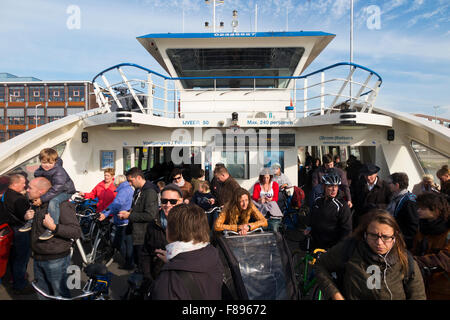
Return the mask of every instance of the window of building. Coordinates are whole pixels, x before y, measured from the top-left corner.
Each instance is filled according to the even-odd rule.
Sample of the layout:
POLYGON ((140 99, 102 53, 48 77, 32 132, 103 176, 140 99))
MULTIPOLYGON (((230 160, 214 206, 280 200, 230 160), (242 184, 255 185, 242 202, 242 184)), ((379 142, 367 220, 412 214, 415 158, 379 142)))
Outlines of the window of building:
POLYGON ((9 102, 25 102, 25 90, 24 86, 20 86, 15 87, 9 87, 9 102))
POLYGON ((415 141, 411 141, 411 146, 419 161, 423 169, 426 174, 431 174, 435 177, 435 181, 438 181, 438 178, 436 176, 436 172, 444 165, 450 165, 450 158, 431 149, 415 141))
MULTIPOLYGON (((29 178, 35 177, 34 176, 34 171, 38 169, 40 165, 39 156, 37 155, 32 158, 26 161, 15 167, 5 174, 8 174, 19 171, 23 171, 27 173, 29 178)), ((60 157, 62 156, 66 146, 66 142, 63 142, 51 148, 55 149, 60 157)), ((11 134, 10 137, 11 139, 11 134)))
POLYGON ((35 86, 37 87, 32 86, 34 87, 29 87, 29 101, 34 102, 45 102, 45 87, 43 86, 35 86))
POLYGON ((22 108, 7 108, 6 111, 8 119, 8 124, 11 125, 25 125, 24 109, 22 108))
POLYGON ((49 86, 48 89, 48 95, 49 93, 48 101, 51 102, 60 102, 65 101, 64 86, 49 86))
POLYGON ((85 98, 85 89, 84 85, 82 86, 68 86, 68 99, 69 101, 78 102, 83 102, 85 101, 84 96, 85 98))
POLYGON ((0 124, 5 125, 5 110, 2 108, 0 108, 0 124))
POLYGON ((2 142, 6 141, 6 132, 4 131, 0 131, 0 142, 2 142))
POLYGON ((30 115, 26 118, 28 118, 28 124, 31 125, 35 125, 35 120, 38 119, 37 120, 38 125, 42 125, 45 124, 45 116, 37 116, 37 119, 36 117, 34 116, 30 116, 30 115))
POLYGON ((9 139, 11 139, 23 133, 24 132, 26 131, 22 130, 10 130, 9 133, 9 139))
POLYGON ((6 87, 2 86, 0 86, 0 102, 6 102, 5 98, 6 94, 6 87))
POLYGON ((230 174, 233 178, 238 179, 249 179, 249 151, 223 151, 221 154, 221 162, 224 163, 230 174))

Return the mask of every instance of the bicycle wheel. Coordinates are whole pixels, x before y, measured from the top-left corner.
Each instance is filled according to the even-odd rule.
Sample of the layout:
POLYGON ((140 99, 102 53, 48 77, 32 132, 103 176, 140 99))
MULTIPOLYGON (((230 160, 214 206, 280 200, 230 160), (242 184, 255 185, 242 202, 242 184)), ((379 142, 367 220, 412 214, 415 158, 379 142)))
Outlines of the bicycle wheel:
POLYGON ((294 271, 294 273, 297 283, 301 286, 303 282, 304 264, 303 257, 304 259, 305 253, 299 249, 297 249, 292 251, 292 260, 294 271))
POLYGON ((98 240, 94 245, 93 258, 94 263, 99 263, 104 264, 108 267, 113 261, 113 257, 116 249, 112 245, 111 234, 109 225, 102 226, 101 235, 98 240))

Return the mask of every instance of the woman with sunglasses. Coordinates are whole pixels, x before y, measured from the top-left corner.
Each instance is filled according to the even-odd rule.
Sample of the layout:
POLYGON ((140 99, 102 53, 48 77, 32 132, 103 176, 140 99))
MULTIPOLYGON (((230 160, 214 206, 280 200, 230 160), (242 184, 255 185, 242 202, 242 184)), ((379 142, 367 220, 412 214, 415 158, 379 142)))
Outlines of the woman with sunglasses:
POLYGON ((168 243, 166 237, 167 219, 172 208, 182 203, 183 203, 183 194, 180 188, 173 184, 168 184, 161 192, 161 209, 156 218, 148 224, 145 236, 143 248, 142 248, 140 260, 142 264, 142 272, 144 276, 144 288, 148 288, 151 283, 156 279, 164 263, 165 255, 165 248, 168 243))
POLYGON ((176 168, 172 171, 171 175, 172 179, 172 183, 178 186, 181 190, 183 194, 183 201, 184 203, 188 203, 190 202, 193 195, 193 187, 191 183, 185 180, 182 174, 182 170, 178 168, 176 168))
POLYGON ((314 267, 318 284, 325 296, 334 300, 426 300, 423 280, 419 267, 407 250, 398 225, 393 217, 385 210, 376 209, 368 213, 350 238, 340 242, 322 255, 314 267), (333 278, 332 273, 336 273, 338 281, 333 278))

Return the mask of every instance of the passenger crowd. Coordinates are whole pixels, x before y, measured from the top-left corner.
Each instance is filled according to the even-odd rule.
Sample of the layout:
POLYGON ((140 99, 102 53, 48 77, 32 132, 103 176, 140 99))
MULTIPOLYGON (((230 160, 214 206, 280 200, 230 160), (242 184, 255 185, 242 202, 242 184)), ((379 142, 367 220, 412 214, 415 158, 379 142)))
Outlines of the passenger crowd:
MULTIPOLYGON (((206 179, 203 168, 193 172, 174 167, 168 177, 155 183, 147 179, 143 171, 135 167, 116 177, 114 169, 106 169, 102 180, 89 192, 79 192, 86 199, 98 198, 97 210, 100 220, 110 219, 116 229, 113 244, 124 260, 120 268, 141 273, 144 279, 141 289, 149 299, 221 299, 223 268, 217 249, 212 245, 214 238, 226 230, 245 235, 258 228, 282 232, 283 219, 288 209, 303 209, 307 217, 303 234, 311 240, 311 247, 327 249, 314 268, 319 284, 326 296, 332 299, 450 299, 450 240, 449 223, 450 172, 446 165, 436 172, 440 185, 435 184, 432 175, 426 174, 420 183, 414 185, 410 193, 408 174, 401 172, 392 173, 385 181, 379 175, 380 167, 370 163, 363 164, 352 155, 344 165, 337 156, 325 155, 320 160, 308 156, 299 176, 299 186, 293 186, 278 162, 261 170, 259 177, 250 190, 242 188, 222 163, 216 164, 211 182, 206 179), (374 291, 369 286, 367 268, 374 265, 381 269, 382 281, 374 291), (338 275, 338 282, 332 275, 338 275)), ((30 181, 23 171, 0 177, 1 190, 0 225, 7 224, 13 229, 13 240, 8 262, 8 276, 1 280, 11 282, 14 293, 18 295, 32 292, 26 272, 31 255, 33 259, 34 277, 39 287, 53 295, 71 297, 66 282, 72 242, 82 234, 73 203, 67 200, 77 191, 56 151, 47 147, 38 154, 41 164, 30 181)))

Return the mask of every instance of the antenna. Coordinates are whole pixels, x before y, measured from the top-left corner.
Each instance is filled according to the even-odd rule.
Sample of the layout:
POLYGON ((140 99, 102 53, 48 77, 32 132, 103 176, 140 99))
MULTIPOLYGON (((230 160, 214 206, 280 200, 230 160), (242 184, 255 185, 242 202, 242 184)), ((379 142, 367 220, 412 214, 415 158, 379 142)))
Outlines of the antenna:
MULTIPOLYGON (((353 18, 354 12, 354 2, 355 1, 351 0, 350 13, 350 63, 353 63, 353 24, 354 16, 353 18)), ((352 77, 351 76, 349 90, 350 94, 349 94, 351 102, 353 100, 352 97, 352 77)), ((353 67, 354 66, 350 66, 350 73, 353 67)))
POLYGON ((258 6, 259 5, 255 4, 255 32, 257 32, 257 27, 258 11, 258 6))

